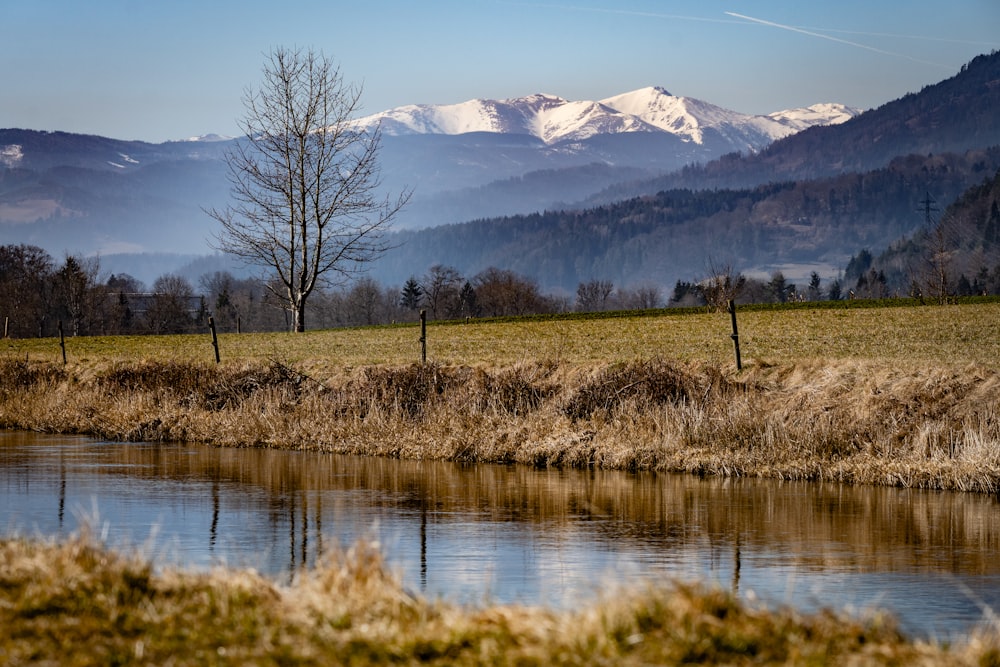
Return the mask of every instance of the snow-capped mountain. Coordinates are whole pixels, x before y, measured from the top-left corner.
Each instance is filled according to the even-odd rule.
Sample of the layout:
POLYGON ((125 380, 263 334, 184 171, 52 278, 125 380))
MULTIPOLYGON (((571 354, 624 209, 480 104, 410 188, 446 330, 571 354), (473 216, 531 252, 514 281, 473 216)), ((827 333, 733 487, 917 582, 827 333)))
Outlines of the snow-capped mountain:
POLYGON ((819 104, 806 108, 778 112, 764 116, 743 114, 692 98, 674 96, 661 87, 648 87, 597 101, 570 101, 553 95, 539 94, 504 100, 474 100, 448 105, 407 105, 364 117, 356 122, 362 128, 381 123, 383 135, 398 136, 426 134, 455 135, 477 132, 526 135, 539 139, 549 145, 588 139, 601 135, 645 132, 649 133, 666 132, 688 142, 700 145, 706 143, 710 134, 731 143, 734 149, 756 150, 773 141, 811 126, 841 123, 857 115, 861 111, 839 104, 819 104))
POLYGON ((190 137, 184 140, 188 142, 196 143, 200 142, 204 143, 209 142, 223 142, 232 140, 234 137, 212 133, 190 137))

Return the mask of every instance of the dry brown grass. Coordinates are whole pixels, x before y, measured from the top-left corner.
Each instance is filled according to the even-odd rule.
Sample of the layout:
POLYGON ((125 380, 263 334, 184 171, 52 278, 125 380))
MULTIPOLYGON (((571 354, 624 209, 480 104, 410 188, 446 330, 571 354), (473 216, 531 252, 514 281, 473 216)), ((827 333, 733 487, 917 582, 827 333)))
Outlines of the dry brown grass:
POLYGON ((104 369, 66 369, 46 362, 0 361, 0 426, 43 431, 84 433, 110 439, 192 441, 231 446, 262 446, 420 459, 687 472, 704 475, 752 476, 992 492, 1000 487, 1000 372, 976 367, 916 369, 862 361, 805 362, 779 365, 753 364, 741 373, 715 365, 654 359, 576 366, 547 360, 492 368, 436 364, 355 368, 322 380, 281 362, 220 366, 179 362, 116 363, 104 369))
POLYGON ((467 607, 424 599, 407 592, 386 569, 375 546, 362 544, 336 554, 289 586, 280 586, 249 571, 220 570, 209 573, 158 572, 142 558, 109 552, 84 537, 53 544, 20 540, 0 540, 0 662, 7 664, 107 665, 112 664, 351 664, 513 665, 674 664, 919 664, 950 665, 998 664, 998 639, 978 634, 963 644, 949 647, 906 639, 884 615, 859 620, 828 612, 807 615, 749 607, 725 592, 678 585, 639 591, 615 591, 591 606, 572 611, 506 606, 467 607))

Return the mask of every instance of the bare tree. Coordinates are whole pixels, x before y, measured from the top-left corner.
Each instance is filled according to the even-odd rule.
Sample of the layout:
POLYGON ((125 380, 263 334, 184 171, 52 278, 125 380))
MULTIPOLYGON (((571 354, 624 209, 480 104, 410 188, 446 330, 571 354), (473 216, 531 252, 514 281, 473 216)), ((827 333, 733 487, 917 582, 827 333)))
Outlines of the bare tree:
POLYGON ((382 320, 382 313, 385 309, 383 301, 383 290, 377 281, 370 277, 365 277, 356 282, 346 294, 346 303, 353 323, 372 325, 382 320))
POLYGON ((432 319, 458 317, 461 311, 460 290, 464 279, 458 270, 454 267, 437 264, 431 267, 421 283, 424 301, 429 310, 432 319))
POLYGON ((925 254, 923 258, 922 283, 926 294, 941 304, 947 303, 949 296, 954 294, 956 282, 954 266, 961 240, 961 227, 958 220, 946 212, 934 228, 927 232, 925 254))
POLYGON ((474 277, 476 300, 481 313, 486 316, 501 316, 522 315, 541 312, 549 308, 535 281, 510 270, 489 267, 474 277))
POLYGON ((382 198, 379 165, 380 131, 361 131, 351 123, 360 106, 361 89, 345 82, 332 60, 310 50, 277 48, 270 53, 263 69, 263 82, 258 90, 248 89, 244 97, 246 113, 241 128, 246 135, 227 156, 234 203, 222 210, 207 211, 222 224, 216 247, 248 263, 274 270, 277 279, 267 284, 291 314, 291 330, 304 332, 306 300, 318 286, 344 282, 389 248, 384 235, 410 195, 403 191, 397 199, 382 198))
POLYGON ((582 312, 593 312, 602 311, 606 309, 610 297, 614 289, 613 283, 609 281, 596 280, 592 280, 586 283, 580 282, 577 289, 576 310, 582 312))
POLYGON ((196 309, 194 289, 186 279, 176 274, 166 274, 157 278, 153 285, 153 296, 145 315, 150 331, 157 334, 189 333, 196 322, 195 313, 196 309))
POLYGON ((618 295, 621 308, 631 310, 642 310, 659 308, 662 304, 662 294, 660 288, 654 284, 650 283, 646 283, 630 289, 622 288, 618 289, 618 295))
POLYGON ((717 264, 714 259, 709 259, 707 273, 707 277, 699 283, 699 287, 706 304, 714 311, 720 312, 726 310, 730 300, 735 300, 742 292, 747 285, 746 277, 734 269, 733 265, 729 263, 717 264))
POLYGON ((46 324, 51 320, 48 306, 54 265, 51 256, 40 247, 22 244, 0 246, 0 321, 0 337, 6 332, 9 337, 43 336, 54 332, 46 324))

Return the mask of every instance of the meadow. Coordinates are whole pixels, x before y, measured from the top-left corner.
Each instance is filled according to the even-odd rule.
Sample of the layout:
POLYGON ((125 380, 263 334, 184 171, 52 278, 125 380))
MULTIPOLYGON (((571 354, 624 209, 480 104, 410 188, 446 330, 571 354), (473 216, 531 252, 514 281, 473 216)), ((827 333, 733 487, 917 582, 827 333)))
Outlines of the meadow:
MULTIPOLYGON (((1000 368, 1000 300, 984 298, 963 300, 962 304, 928 305, 911 300, 827 302, 739 307, 738 322, 744 361, 760 364, 848 360, 913 365, 1000 368)), ((729 314, 698 309, 668 309, 651 311, 440 322, 428 323, 428 361, 448 365, 505 366, 540 359, 573 364, 603 364, 657 357, 726 365, 734 361, 729 314)), ((223 363, 258 362, 274 359, 319 370, 328 375, 343 369, 369 365, 404 365, 420 361, 419 326, 413 323, 392 326, 310 331, 295 336, 284 333, 218 335, 223 363)), ((172 336, 129 336, 68 338, 66 343, 68 360, 78 366, 99 366, 114 362, 158 361, 215 362, 207 327, 204 334, 172 336)), ((55 362, 62 359, 57 339, 2 340, 0 355, 55 362)))

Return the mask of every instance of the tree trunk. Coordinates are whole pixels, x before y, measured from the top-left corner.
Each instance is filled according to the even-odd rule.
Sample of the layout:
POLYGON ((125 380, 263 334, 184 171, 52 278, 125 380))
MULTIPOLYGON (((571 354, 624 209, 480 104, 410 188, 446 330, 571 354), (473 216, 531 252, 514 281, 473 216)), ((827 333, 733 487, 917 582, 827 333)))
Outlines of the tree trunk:
POLYGON ((293 312, 293 332, 299 333, 305 331, 304 315, 305 311, 305 303, 304 300, 294 305, 293 312))

